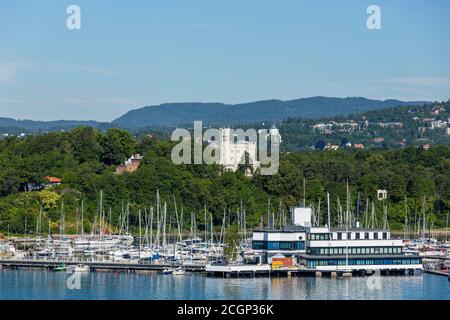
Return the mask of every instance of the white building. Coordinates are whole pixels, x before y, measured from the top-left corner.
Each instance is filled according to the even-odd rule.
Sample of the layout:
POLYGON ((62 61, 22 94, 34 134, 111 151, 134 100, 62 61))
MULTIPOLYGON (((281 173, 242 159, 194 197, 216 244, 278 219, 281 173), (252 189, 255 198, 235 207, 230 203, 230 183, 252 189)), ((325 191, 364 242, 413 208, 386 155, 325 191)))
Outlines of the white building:
POLYGON ((219 164, 223 165, 224 169, 227 170, 235 171, 238 169, 240 162, 244 159, 246 152, 249 157, 249 162, 253 167, 254 170, 259 168, 260 164, 257 160, 257 142, 255 141, 239 140, 238 134, 232 134, 232 130, 229 128, 220 128, 221 139, 219 141, 219 164))
POLYGON ((285 226, 281 229, 270 229, 272 228, 254 230, 253 235, 252 247, 254 254, 258 256, 260 263, 271 263, 273 257, 281 254, 286 257, 292 258, 293 263, 297 261, 308 269, 328 272, 339 271, 364 273, 375 271, 411 272, 422 269, 422 260, 419 256, 402 254, 402 239, 392 239, 389 230, 370 228, 360 228, 358 223, 353 227, 344 228, 314 227, 311 222, 313 213, 312 208, 306 207, 291 208, 291 225, 285 226))
MULTIPOLYGON (((235 171, 238 169, 240 162, 244 160, 246 152, 249 157, 249 163, 252 167, 254 171, 260 167, 260 163, 257 154, 258 149, 257 145, 257 141, 252 141, 243 137, 238 136, 231 128, 220 128, 221 139, 218 141, 219 159, 219 164, 223 166, 225 170, 235 171)), ((260 135, 258 139, 270 139, 271 142, 276 141, 281 144, 281 136, 278 130, 274 125, 269 129, 269 133, 264 137, 260 135)), ((251 175, 251 172, 247 172, 247 175, 251 175)))
POLYGON ((431 129, 443 129, 447 127, 447 122, 440 120, 436 121, 432 121, 431 124, 431 129))

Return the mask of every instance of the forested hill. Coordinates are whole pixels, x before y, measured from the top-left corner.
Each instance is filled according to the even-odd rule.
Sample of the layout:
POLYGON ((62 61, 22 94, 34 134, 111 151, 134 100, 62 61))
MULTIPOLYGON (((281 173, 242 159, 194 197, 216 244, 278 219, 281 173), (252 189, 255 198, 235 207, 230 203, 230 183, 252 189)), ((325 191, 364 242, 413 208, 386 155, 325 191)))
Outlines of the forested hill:
POLYGON ((288 101, 274 100, 268 100, 232 105, 220 103, 171 103, 137 109, 128 112, 111 123, 93 121, 83 121, 69 120, 47 121, 18 120, 10 118, 0 118, 0 134, 18 135, 22 133, 30 133, 69 130, 79 126, 89 126, 98 128, 104 131, 111 127, 118 127, 132 131, 145 129, 166 128, 183 125, 192 126, 194 120, 202 120, 204 124, 222 126, 253 123, 270 122, 279 122, 290 117, 298 117, 314 119, 339 115, 343 116, 364 111, 406 105, 422 105, 427 102, 418 101, 410 102, 395 100, 372 100, 358 97, 346 98, 313 97, 288 101))
MULTIPOLYGON (((303 180, 306 179, 306 201, 317 209, 320 202, 320 212, 326 212, 326 191, 331 193, 332 221, 336 222, 339 202, 343 204, 346 198, 345 181, 349 181, 351 196, 351 210, 356 213, 358 194, 361 208, 365 208, 366 199, 374 203, 378 222, 383 221, 383 202, 376 200, 376 189, 388 190, 388 198, 384 203, 387 207, 390 228, 401 229, 405 218, 405 197, 410 218, 424 210, 430 226, 445 227, 445 217, 450 208, 450 148, 441 146, 428 149, 410 147, 394 150, 366 150, 344 149, 333 152, 313 151, 281 154, 279 174, 272 176, 261 176, 256 174, 251 180, 244 175, 245 168, 241 168, 236 172, 221 172, 220 166, 204 165, 174 165, 170 158, 173 143, 148 136, 136 139, 125 130, 111 129, 102 133, 90 127, 80 127, 70 132, 61 132, 27 136, 23 138, 11 137, 0 140, 0 233, 23 234, 26 226, 29 235, 35 230, 39 207, 43 208, 43 221, 48 222, 53 233, 58 233, 62 204, 64 200, 66 231, 71 234, 77 230, 76 217, 83 199, 85 212, 85 231, 89 231, 98 212, 99 194, 103 191, 103 205, 107 213, 111 207, 111 221, 114 226, 118 226, 121 209, 129 203, 131 212, 130 226, 138 227, 138 210, 144 212, 154 205, 157 189, 168 206, 168 221, 175 222, 174 196, 179 207, 184 213, 183 224, 187 231, 190 227, 190 212, 196 213, 199 229, 204 227, 204 208, 213 215, 214 225, 220 230, 224 211, 235 213, 241 205, 246 209, 249 228, 257 226, 261 219, 267 221, 267 211, 278 214, 280 205, 287 213, 289 207, 297 205, 303 198, 303 180), (142 164, 135 173, 115 174, 115 168, 134 152, 143 154, 142 164), (41 186, 47 176, 61 178, 62 184, 44 189, 26 192, 30 185, 41 186), (268 210, 268 198, 272 205, 268 210)), ((361 209, 360 215, 364 215, 365 209, 361 209)))
POLYGON ((422 105, 427 102, 420 101, 408 102, 396 100, 373 100, 360 97, 337 98, 327 97, 311 97, 287 101, 275 100, 267 100, 233 105, 220 103, 172 103, 146 107, 130 111, 112 122, 113 126, 130 129, 157 127, 170 127, 180 125, 192 126, 194 120, 202 120, 205 125, 230 125, 263 122, 279 122, 290 117, 315 118, 328 117, 338 115, 345 115, 384 108, 407 105, 422 105))
POLYGON ((357 147, 362 148, 401 148, 407 146, 422 146, 445 145, 450 146, 450 133, 447 128, 450 128, 450 101, 445 102, 433 103, 421 106, 405 106, 374 110, 345 116, 317 119, 291 118, 278 125, 283 139, 282 148, 287 151, 291 151, 311 149, 324 149, 328 147, 351 148, 357 147))
POLYGON ((110 124, 94 121, 95 120, 87 121, 66 120, 48 121, 42 121, 22 120, 18 120, 10 118, 0 118, 0 133, 8 133, 16 135, 22 132, 28 133, 33 132, 57 131, 66 130, 70 130, 79 126, 89 126, 97 128, 103 128, 108 126, 110 124))

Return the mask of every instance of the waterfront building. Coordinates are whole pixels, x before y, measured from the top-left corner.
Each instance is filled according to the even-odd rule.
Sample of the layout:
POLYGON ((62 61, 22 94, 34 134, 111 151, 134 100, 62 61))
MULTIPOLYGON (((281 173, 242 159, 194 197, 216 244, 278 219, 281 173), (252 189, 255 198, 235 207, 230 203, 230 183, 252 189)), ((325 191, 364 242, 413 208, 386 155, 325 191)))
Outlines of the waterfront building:
POLYGON ((313 209, 308 207, 291 208, 291 225, 279 229, 269 228, 255 230, 253 234, 253 242, 252 246, 254 254, 258 256, 260 263, 272 263, 272 258, 280 254, 286 257, 291 257, 294 263, 302 265, 306 268, 321 271, 357 271, 361 272, 381 270, 386 271, 409 271, 422 269, 422 262, 419 256, 406 255, 402 253, 402 239, 392 239, 389 230, 373 228, 361 228, 358 221, 354 226, 343 228, 332 228, 328 226, 314 226, 312 222, 313 218, 313 209))

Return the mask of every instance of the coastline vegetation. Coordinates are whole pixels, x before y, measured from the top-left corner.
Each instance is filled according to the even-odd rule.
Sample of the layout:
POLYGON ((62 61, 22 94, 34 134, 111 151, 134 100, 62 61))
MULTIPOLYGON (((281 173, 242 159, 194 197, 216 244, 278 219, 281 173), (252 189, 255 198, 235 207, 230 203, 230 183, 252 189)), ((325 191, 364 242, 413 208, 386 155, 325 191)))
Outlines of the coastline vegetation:
POLYGON ((204 209, 213 215, 214 226, 221 228, 224 212, 230 212, 233 217, 241 206, 246 209, 246 220, 249 228, 258 226, 263 221, 267 226, 268 212, 278 214, 283 209, 288 217, 289 208, 303 202, 303 198, 318 211, 319 201, 323 220, 326 210, 326 192, 330 192, 333 221, 337 220, 338 199, 345 209, 345 184, 348 179, 352 198, 351 203, 352 210, 355 214, 358 207, 362 221, 367 200, 373 201, 380 224, 383 216, 383 203, 387 206, 390 229, 401 230, 405 219, 405 198, 410 221, 414 221, 414 215, 421 216, 424 210, 428 220, 437 228, 445 227, 446 214, 450 209, 450 147, 438 146, 426 150, 413 146, 395 150, 353 149, 342 149, 335 151, 321 151, 285 152, 280 155, 280 169, 278 174, 273 176, 260 176, 257 171, 252 179, 246 177, 244 167, 235 172, 223 172, 219 165, 174 165, 170 158, 173 142, 148 135, 134 137, 124 130, 113 128, 103 133, 91 127, 79 127, 70 132, 57 132, 27 136, 23 138, 11 137, 0 141, 0 234, 33 234, 41 207, 43 220, 41 230, 46 233, 48 225, 52 233, 58 233, 62 202, 64 206, 67 233, 76 233, 82 200, 84 204, 84 231, 89 232, 99 207, 99 193, 103 191, 103 206, 113 225, 118 225, 120 212, 129 205, 130 211, 130 226, 136 229, 138 225, 138 210, 146 210, 155 205, 157 190, 163 202, 167 202, 169 215, 174 213, 174 196, 179 210, 184 212, 183 228, 189 231, 191 211, 195 213, 198 229, 204 228, 204 209), (117 174, 114 169, 134 152, 144 155, 139 170, 133 173, 117 174), (31 186, 43 185, 46 175, 61 178, 62 183, 48 188, 29 191, 31 186), (377 189, 387 189, 389 198, 383 202, 376 199, 377 189), (306 180, 306 196, 303 191, 306 180))

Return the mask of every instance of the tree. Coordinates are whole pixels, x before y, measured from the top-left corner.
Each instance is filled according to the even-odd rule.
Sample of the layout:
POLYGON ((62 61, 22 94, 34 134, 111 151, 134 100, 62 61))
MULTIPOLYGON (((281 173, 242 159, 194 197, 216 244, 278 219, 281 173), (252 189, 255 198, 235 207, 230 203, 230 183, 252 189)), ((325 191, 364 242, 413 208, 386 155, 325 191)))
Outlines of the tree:
POLYGON ((315 145, 315 148, 318 150, 323 150, 325 148, 326 144, 324 140, 318 140, 315 145))
POLYGON ((56 208, 57 205, 61 197, 60 195, 55 192, 48 190, 42 190, 38 195, 41 204, 44 209, 48 210, 56 208))
POLYGON ((91 127, 79 127, 74 129, 71 133, 71 138, 74 158, 81 163, 89 161, 98 161, 99 157, 100 146, 98 142, 98 133, 91 127))
POLYGON ((239 234, 237 225, 231 225, 226 229, 225 238, 225 242, 227 245, 224 250, 224 254, 227 259, 234 260, 235 257, 239 246, 240 242, 239 234))
POLYGON ((101 158, 102 162, 108 165, 113 165, 120 164, 124 159, 128 158, 133 151, 135 146, 134 140, 131 136, 127 131, 116 128, 113 128, 108 130, 101 140, 101 145, 102 151, 101 158))

